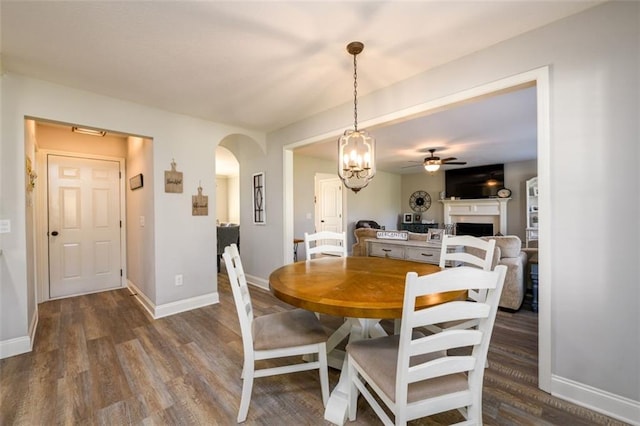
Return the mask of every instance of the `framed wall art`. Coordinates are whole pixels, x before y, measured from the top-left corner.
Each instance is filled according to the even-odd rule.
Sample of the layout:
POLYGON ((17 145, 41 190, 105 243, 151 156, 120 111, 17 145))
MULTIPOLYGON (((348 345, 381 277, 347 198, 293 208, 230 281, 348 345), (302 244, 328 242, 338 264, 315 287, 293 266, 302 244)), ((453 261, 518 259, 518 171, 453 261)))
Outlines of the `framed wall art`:
POLYGON ((253 204, 253 224, 266 224, 266 220, 265 201, 266 197, 265 194, 265 173, 263 172, 253 174, 252 186, 253 204))
POLYGON ((131 190, 135 190, 143 187, 143 175, 141 174, 137 174, 129 179, 130 183, 130 188, 131 190))
POLYGON ((409 223, 409 224, 413 222, 413 214, 411 213, 404 213, 403 216, 403 223, 409 223))

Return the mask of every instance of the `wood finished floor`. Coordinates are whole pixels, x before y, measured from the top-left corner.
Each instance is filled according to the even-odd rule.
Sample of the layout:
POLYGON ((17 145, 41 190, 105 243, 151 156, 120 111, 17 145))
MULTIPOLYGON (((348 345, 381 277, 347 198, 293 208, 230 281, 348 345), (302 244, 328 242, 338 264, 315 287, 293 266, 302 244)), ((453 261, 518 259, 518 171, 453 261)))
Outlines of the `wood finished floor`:
MULTIPOLYGON (((39 305, 39 323, 33 352, 0 360, 0 425, 47 425, 52 424, 119 425, 137 424, 152 425, 224 425, 235 424, 241 389, 240 374, 243 356, 238 321, 226 275, 218 274, 220 303, 153 321, 126 289, 47 302, 39 305)), ((499 312, 489 354, 489 367, 486 371, 483 399, 483 421, 489 425, 619 425, 623 423, 553 397, 537 389, 537 315, 524 307, 517 313, 499 312)), ((247 425, 325 425, 317 372, 302 372, 297 374, 256 379, 247 421, 247 425)), ((251 288, 256 315, 290 308, 267 292, 251 288)), ((355 425, 379 425, 379 421, 368 405, 360 397, 355 425)), ((456 411, 416 421, 410 424, 431 425, 461 421, 456 411)), ((337 383, 339 372, 330 369, 330 388, 337 383)))

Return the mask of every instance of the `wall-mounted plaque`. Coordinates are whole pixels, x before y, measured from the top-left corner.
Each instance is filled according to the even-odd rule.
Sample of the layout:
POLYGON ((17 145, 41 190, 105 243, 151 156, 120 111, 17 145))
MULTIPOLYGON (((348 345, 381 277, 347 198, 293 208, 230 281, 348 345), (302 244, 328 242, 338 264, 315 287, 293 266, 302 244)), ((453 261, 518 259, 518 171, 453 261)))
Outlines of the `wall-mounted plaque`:
POLYGON ((170 193, 183 193, 183 173, 176 170, 176 164, 173 159, 171 165, 171 171, 164 171, 165 188, 165 192, 170 193))
POLYGON ((133 190, 143 187, 143 176, 141 173, 130 178, 130 189, 133 190))
POLYGON ((208 215, 208 196, 202 194, 202 190, 203 190, 201 186, 199 186, 197 195, 192 196, 192 216, 204 215, 208 215))

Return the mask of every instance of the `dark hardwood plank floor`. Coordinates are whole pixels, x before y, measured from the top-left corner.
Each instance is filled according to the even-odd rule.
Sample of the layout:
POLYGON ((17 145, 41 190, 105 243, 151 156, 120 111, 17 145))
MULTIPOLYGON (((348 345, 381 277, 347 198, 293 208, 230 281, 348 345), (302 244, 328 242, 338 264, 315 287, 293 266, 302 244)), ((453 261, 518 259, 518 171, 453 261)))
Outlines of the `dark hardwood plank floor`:
MULTIPOLYGON (((139 424, 152 425, 226 425, 235 423, 241 391, 240 375, 243 356, 238 320, 226 275, 218 274, 220 304, 155 320, 151 319, 126 289, 46 302, 39 306, 39 323, 33 352, 0 360, 0 425, 44 425, 52 424, 115 425, 139 424)), ((537 389, 537 315, 526 307, 515 313, 499 311, 489 355, 489 366, 485 373, 483 416, 486 425, 618 425, 622 423, 597 413, 555 398, 537 389)), ((319 380, 315 371, 256 379, 246 425, 324 425, 319 380)), ((257 315, 291 308, 264 291, 250 288, 257 315)), ((356 426, 381 424, 370 408, 360 397, 356 426)), ((420 425, 445 424, 462 420, 456 411, 413 422, 420 425)), ((337 383, 339 371, 330 370, 330 388, 337 383)))

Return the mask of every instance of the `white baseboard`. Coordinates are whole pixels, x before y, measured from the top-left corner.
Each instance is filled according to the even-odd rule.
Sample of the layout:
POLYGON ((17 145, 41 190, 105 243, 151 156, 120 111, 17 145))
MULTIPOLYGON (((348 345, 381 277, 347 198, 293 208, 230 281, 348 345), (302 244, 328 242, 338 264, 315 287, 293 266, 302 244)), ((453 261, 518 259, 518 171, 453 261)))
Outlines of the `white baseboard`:
POLYGON ((577 382, 564 378, 558 376, 552 375, 552 395, 611 417, 628 423, 632 425, 640 426, 640 401, 636 401, 623 397, 577 382))
POLYGON ((246 277, 247 283, 261 288, 266 290, 270 290, 269 281, 262 278, 250 275, 245 275, 246 277))
POLYGON ((26 336, 21 336, 16 338, 0 341, 0 359, 2 359, 29 352, 32 350, 35 339, 38 321, 38 310, 36 308, 32 317, 29 328, 29 334, 26 336))
POLYGON ((157 319, 175 314, 206 306, 213 304, 219 303, 219 296, 218 292, 209 293, 204 295, 160 305, 156 305, 141 292, 131 281, 127 281, 129 289, 135 296, 138 301, 149 313, 154 319, 157 319))

